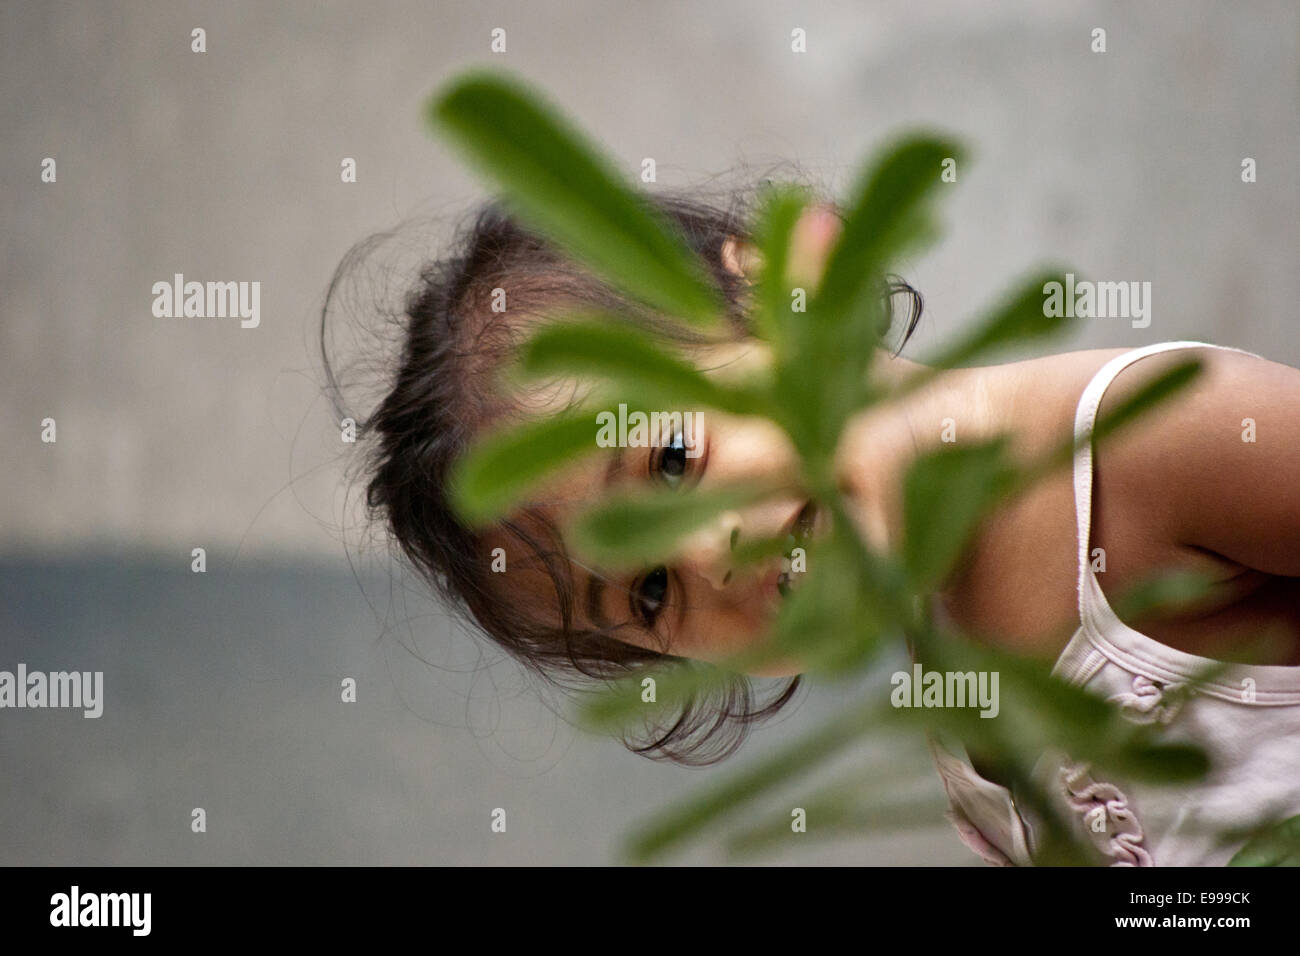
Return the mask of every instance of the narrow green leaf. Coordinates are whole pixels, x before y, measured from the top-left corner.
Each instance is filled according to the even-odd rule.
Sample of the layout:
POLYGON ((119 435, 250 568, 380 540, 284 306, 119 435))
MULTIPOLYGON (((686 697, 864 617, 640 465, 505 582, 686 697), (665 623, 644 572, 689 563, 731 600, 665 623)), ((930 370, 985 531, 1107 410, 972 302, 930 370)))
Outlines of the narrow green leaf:
POLYGON ((523 83, 496 73, 478 71, 462 76, 428 103, 427 119, 459 148, 476 170, 494 180, 523 219, 556 242, 570 254, 644 303, 681 318, 708 325, 720 311, 719 298, 695 255, 659 213, 624 181, 614 165, 585 137, 523 83))
POLYGON ((792 356, 791 343, 797 338, 790 326, 800 318, 791 308, 791 290, 787 275, 793 232, 809 201, 808 190, 779 184, 761 194, 753 231, 761 262, 755 284, 757 292, 754 305, 755 324, 761 337, 771 342, 778 359, 789 361, 792 356))
POLYGON ((942 165, 945 159, 963 160, 965 151, 955 142, 927 134, 913 134, 890 146, 860 177, 842 232, 831 254, 817 294, 818 312, 845 319, 859 309, 864 299, 878 299, 878 290, 874 287, 893 254, 907 234, 915 233, 922 203, 941 185, 942 165))
POLYGON ((736 567, 741 567, 777 557, 786 553, 789 547, 787 539, 774 537, 752 539, 740 542, 732 554, 732 560, 736 567))
POLYGON ((1112 603, 1113 610, 1121 619, 1129 620, 1153 613, 1168 613, 1182 608, 1206 596, 1215 580, 1210 576, 1199 572, 1174 570, 1153 575, 1137 583, 1112 603))
POLYGON ((622 390, 636 395, 642 405, 654 405, 677 411, 695 410, 695 406, 720 409, 738 415, 762 414, 763 406, 755 391, 707 377, 693 366, 666 351, 654 335, 608 316, 601 318, 579 318, 545 326, 523 346, 520 363, 524 372, 531 376, 573 375, 598 377, 617 384, 622 390))
POLYGON ((932 710, 897 710, 897 718, 950 732, 983 752, 1028 767, 1045 751, 1052 750, 1129 778, 1162 782, 1197 780, 1207 769, 1207 756, 1201 748, 1159 740, 1159 727, 1135 725, 1124 719, 1113 705, 1089 691, 1052 676, 1048 663, 936 634, 915 636, 920 643, 917 656, 927 671, 998 674, 998 714, 988 720, 971 708, 939 708, 932 710))
POLYGON ((1049 283, 1063 281, 1060 270, 1044 270, 1021 282, 982 318, 976 321, 972 332, 924 364, 935 371, 964 365, 1004 348, 1060 334, 1072 320, 1062 315, 1048 315, 1046 289, 1049 283))
POLYGON ((842 534, 835 534, 828 541, 815 543, 807 549, 807 570, 795 579, 793 594, 783 604, 772 638, 756 651, 770 659, 797 659, 805 672, 820 675, 836 675, 863 667, 879 648, 889 624, 882 602, 875 600, 880 590, 877 582, 862 575, 854 553, 842 534))
POLYGON ((948 803, 934 774, 934 762, 926 749, 917 745, 905 749, 890 745, 880 756, 864 760, 850 772, 820 784, 806 774, 794 782, 787 801, 747 813, 745 824, 728 834, 725 843, 728 855, 740 859, 796 841, 823 841, 868 836, 873 833, 943 826, 948 803), (791 803, 805 812, 806 831, 792 832, 791 803))
POLYGON ((689 838, 725 814, 752 801, 773 787, 790 780, 834 754, 878 726, 879 705, 874 702, 849 709, 770 757, 742 771, 678 806, 669 808, 638 829, 629 842, 628 853, 635 862, 644 862, 689 838))
POLYGON ((1093 440, 1100 441, 1190 385, 1203 371, 1203 363, 1198 359, 1189 359, 1172 366, 1153 378, 1119 404, 1106 412, 1095 424, 1093 430, 1093 440))
POLYGON ((1032 484, 1056 469, 1073 461, 1078 449, 1088 442, 1101 443, 1190 385, 1201 373, 1203 365, 1198 359, 1191 359, 1174 365, 1145 382, 1142 386, 1116 406, 1105 408, 1095 423, 1091 435, 1079 440, 1072 436, 1025 469, 1021 476, 1021 485, 1032 484))
POLYGON ((678 553, 683 539, 715 520, 725 511, 744 507, 770 493, 773 489, 760 483, 734 483, 707 490, 681 491, 670 489, 621 494, 579 515, 570 526, 572 546, 588 561, 608 570, 636 570, 666 562, 678 553))
POLYGON ((815 447, 819 450, 833 444, 847 419, 866 401, 866 377, 890 314, 886 277, 891 264, 937 233, 927 202, 941 187, 944 159, 959 159, 963 153, 956 143, 924 134, 910 136, 892 145, 861 175, 837 240, 833 246, 806 315, 793 316, 794 328, 802 333, 795 340, 799 347, 790 360, 803 375, 812 367, 820 372, 807 383, 816 393, 815 447))
POLYGON ((452 502, 463 519, 473 524, 484 524, 505 514, 532 489, 563 467, 597 450, 597 423, 594 410, 574 410, 493 433, 479 440, 453 470, 450 486, 452 502))
POLYGON ((1300 814, 1268 828, 1255 836, 1229 861, 1228 866, 1240 867, 1285 866, 1289 867, 1300 866, 1300 814))
POLYGON ((978 522, 999 497, 1011 488, 1012 472, 1006 456, 1006 439, 969 445, 949 444, 922 456, 911 466, 904 481, 904 523, 903 560, 915 588, 923 590, 940 582, 951 568, 978 522))
POLYGON ((1211 767, 1205 750, 1196 745, 1171 743, 1149 743, 1135 741, 1117 749, 1115 753, 1107 758, 1107 768, 1122 776, 1158 783, 1178 783, 1194 781, 1203 777, 1211 767))
POLYGON ((689 660, 674 660, 652 670, 638 672, 632 676, 620 679, 585 696, 578 710, 578 719, 585 728, 597 732, 624 731, 632 723, 665 714, 676 717, 685 703, 703 697, 730 680, 733 674, 720 667, 689 660), (642 682, 648 677, 655 679, 655 701, 644 702, 642 682))
POLYGON ((809 824, 808 833, 792 833, 790 816, 777 813, 757 825, 728 836, 725 845, 728 856, 741 859, 791 846, 791 841, 835 841, 945 826, 945 814, 950 808, 947 798, 939 796, 899 796, 882 798, 874 802, 853 801, 850 794, 842 794, 838 800, 828 799, 823 803, 803 802, 809 824))

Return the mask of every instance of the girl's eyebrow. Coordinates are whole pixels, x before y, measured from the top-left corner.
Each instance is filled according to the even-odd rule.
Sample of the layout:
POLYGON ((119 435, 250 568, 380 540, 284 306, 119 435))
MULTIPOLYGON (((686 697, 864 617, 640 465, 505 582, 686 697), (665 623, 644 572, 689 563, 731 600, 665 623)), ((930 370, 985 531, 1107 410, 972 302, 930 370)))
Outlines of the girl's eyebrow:
MULTIPOLYGON (((604 577, 588 570, 585 581, 583 606, 588 620, 600 627, 612 627, 612 621, 604 614, 602 599, 608 583, 604 577)), ((685 602, 681 602, 677 607, 676 626, 680 628, 684 620, 687 609, 685 602)))
MULTIPOLYGON (((607 583, 603 577, 587 568, 583 588, 583 608, 588 620, 601 627, 608 627, 611 623, 603 611, 602 600, 607 583)), ((609 488, 625 468, 625 449, 620 446, 614 448, 601 480, 601 488, 609 488)))
POLYGON ((602 599, 606 584, 605 578, 589 571, 586 576, 585 588, 584 609, 588 620, 602 627, 610 627, 610 622, 603 612, 602 599))
POLYGON ((607 488, 611 486, 616 478, 621 475, 626 465, 626 460, 625 449, 620 446, 615 448, 606 469, 603 480, 603 485, 607 488))
MULTIPOLYGON (((587 619, 602 627, 609 627, 612 623, 604 613, 602 599, 608 583, 604 577, 588 570, 586 575, 583 604, 587 619)), ((602 486, 607 489, 624 473, 627 463, 626 448, 617 445, 613 450, 602 480, 602 486)))

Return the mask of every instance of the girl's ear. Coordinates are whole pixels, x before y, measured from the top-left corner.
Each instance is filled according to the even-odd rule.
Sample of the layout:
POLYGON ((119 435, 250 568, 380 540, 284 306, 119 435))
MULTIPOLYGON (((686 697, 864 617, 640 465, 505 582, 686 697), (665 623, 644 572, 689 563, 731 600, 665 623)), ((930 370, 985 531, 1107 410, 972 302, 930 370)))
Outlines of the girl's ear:
POLYGON ((731 273, 741 278, 752 280, 756 272, 760 258, 759 254, 753 245, 735 236, 731 236, 724 240, 721 250, 721 259, 724 266, 731 273))
POLYGON ((795 282, 815 287, 819 284, 833 248, 842 230, 842 223, 832 205, 820 204, 805 209, 793 232, 787 269, 790 279, 795 282))
MULTIPOLYGON (((788 270, 792 279, 814 286, 819 281, 833 247, 842 229, 842 224, 832 205, 820 204, 805 209, 793 232, 788 270)), ((738 237, 732 236, 724 240, 721 250, 721 259, 726 269, 735 275, 752 281, 761 263, 761 255, 754 245, 738 237)))

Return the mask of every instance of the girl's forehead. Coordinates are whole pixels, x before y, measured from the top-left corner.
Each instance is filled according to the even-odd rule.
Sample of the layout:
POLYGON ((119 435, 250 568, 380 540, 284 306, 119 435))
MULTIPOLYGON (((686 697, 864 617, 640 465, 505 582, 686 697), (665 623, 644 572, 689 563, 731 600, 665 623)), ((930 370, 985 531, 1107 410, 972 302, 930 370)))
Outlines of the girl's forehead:
MULTIPOLYGON (((489 585, 499 598, 525 610, 533 620, 559 627, 562 617, 563 592, 569 594, 573 626, 583 629, 597 626, 588 609, 587 595, 592 577, 604 580, 603 572, 593 571, 577 558, 564 539, 565 524, 595 499, 583 497, 579 489, 592 486, 588 477, 575 470, 570 484, 544 500, 536 500, 525 510, 511 516, 508 523, 494 525, 484 530, 481 539, 486 558, 497 573, 489 574, 489 585)), ((606 456, 594 456, 602 462, 606 456)))
MULTIPOLYGON (((546 479, 529 494, 527 502, 511 518, 511 523, 523 525, 532 535, 539 531, 539 521, 552 526, 549 533, 562 535, 566 523, 586 508, 598 503, 606 497, 613 484, 625 478, 633 466, 628 459, 635 449, 600 448, 595 441, 597 426, 593 417, 592 432, 593 436, 592 451, 562 468, 546 479)), ((510 532, 499 526, 494 526, 484 533, 484 537, 508 537, 510 532)))
POLYGON ((595 504, 605 496, 611 484, 618 479, 626 468, 626 450, 621 448, 600 448, 595 442, 596 425, 593 419, 593 452, 583 456, 580 460, 565 467, 543 486, 538 496, 540 505, 558 516, 565 516, 587 505, 595 504))

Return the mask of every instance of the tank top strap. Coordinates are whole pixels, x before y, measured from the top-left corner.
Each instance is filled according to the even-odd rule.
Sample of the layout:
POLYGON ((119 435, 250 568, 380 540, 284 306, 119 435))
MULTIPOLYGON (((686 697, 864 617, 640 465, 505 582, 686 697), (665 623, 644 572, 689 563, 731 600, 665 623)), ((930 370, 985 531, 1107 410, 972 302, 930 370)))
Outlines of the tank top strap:
POLYGON ((1077 446, 1074 457, 1074 481, 1078 542, 1078 603, 1081 622, 1087 619, 1093 597, 1087 581, 1092 575, 1089 551, 1092 508, 1093 462, 1093 433, 1100 404, 1105 391, 1118 374, 1131 364, 1150 355, 1173 350, 1193 348, 1211 348, 1254 355, 1241 349, 1194 341, 1169 341, 1136 348, 1113 358, 1100 369, 1084 389, 1076 410, 1074 433, 1077 446))

